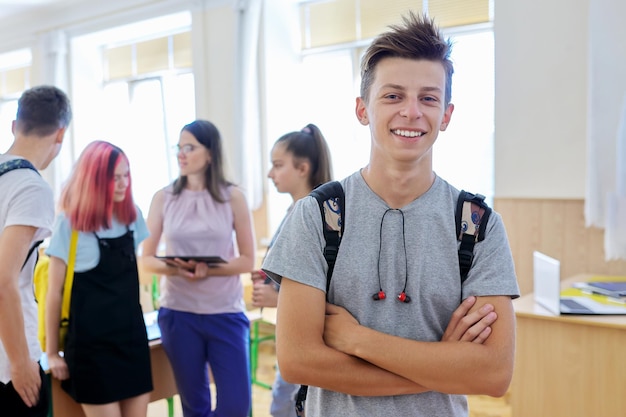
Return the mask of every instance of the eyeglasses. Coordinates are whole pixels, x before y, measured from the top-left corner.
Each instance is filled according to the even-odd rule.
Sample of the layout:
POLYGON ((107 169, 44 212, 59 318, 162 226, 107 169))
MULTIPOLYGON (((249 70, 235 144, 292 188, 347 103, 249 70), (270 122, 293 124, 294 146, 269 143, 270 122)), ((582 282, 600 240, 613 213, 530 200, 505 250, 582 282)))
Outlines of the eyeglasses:
POLYGON ((197 147, 197 146, 190 144, 186 144, 181 146, 176 144, 175 149, 177 153, 182 153, 185 155, 186 155, 194 151, 197 147))

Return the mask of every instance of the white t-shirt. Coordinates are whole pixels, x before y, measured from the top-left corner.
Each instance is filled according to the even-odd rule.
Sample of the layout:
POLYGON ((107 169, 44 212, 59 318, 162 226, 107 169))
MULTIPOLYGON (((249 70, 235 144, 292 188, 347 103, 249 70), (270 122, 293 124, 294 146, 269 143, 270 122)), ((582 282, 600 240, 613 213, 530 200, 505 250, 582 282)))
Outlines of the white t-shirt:
MULTIPOLYGON (((50 235, 54 219, 54 200, 51 188, 39 174, 30 169, 16 169, 0 176, 0 223, 2 230, 9 226, 18 225, 38 227, 31 245, 35 242, 41 240, 50 235)), ((41 357, 41 351, 37 336, 38 326, 37 306, 34 295, 33 284, 33 273, 36 260, 34 253, 21 271, 18 279, 21 302, 24 318, 25 331, 31 360, 36 361, 41 357)), ((10 369, 4 345, 0 342, 0 382, 7 383, 10 379, 10 369)), ((0 158, 0 164, 16 158, 16 156, 3 154, 0 158)), ((24 262, 20 259, 20 265, 24 262)))

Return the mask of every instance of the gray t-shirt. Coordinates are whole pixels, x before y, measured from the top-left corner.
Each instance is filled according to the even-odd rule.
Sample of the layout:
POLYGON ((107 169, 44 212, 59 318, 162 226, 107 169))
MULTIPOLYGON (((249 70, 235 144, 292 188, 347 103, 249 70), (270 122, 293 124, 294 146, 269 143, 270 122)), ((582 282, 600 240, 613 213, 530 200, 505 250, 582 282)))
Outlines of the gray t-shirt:
MULTIPOLYGON (((392 210, 367 185, 358 171, 342 181, 345 192, 345 230, 339 250, 328 296, 330 302, 345 308, 363 325, 388 334, 421 341, 439 341, 454 311, 462 300, 471 295, 483 296, 506 295, 516 299, 519 295, 512 257, 501 217, 493 211, 490 216, 484 241, 476 244, 474 263, 463 286, 461 286, 454 214, 459 191, 437 176, 431 188, 420 197, 399 210, 392 210), (400 303, 396 298, 406 285, 406 292, 412 299, 411 303, 400 303), (371 296, 381 288, 387 293, 387 299, 374 301, 371 296)), ((307 197, 298 201, 263 263, 263 270, 279 283, 283 276, 325 291, 327 264, 323 256, 324 240, 319 208, 314 198, 307 197)), ((467 416, 467 397, 433 392, 411 395, 380 397, 360 397, 309 387, 306 412, 308 417, 325 416, 434 416, 467 416)))

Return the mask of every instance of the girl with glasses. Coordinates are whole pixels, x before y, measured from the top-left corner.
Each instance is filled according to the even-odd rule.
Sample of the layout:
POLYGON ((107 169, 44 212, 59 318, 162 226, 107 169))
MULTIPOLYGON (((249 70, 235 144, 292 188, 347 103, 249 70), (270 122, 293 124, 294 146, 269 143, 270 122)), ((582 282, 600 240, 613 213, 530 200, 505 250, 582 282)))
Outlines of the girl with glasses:
POLYGON ((163 276, 161 286, 162 290, 158 320, 162 336, 162 344, 172 366, 185 417, 215 416, 242 417, 247 416, 251 405, 251 391, 248 353, 249 335, 249 322, 246 316, 240 274, 252 270, 254 264, 255 248, 251 217, 244 193, 224 177, 222 147, 220 133, 210 121, 197 120, 183 127, 178 144, 179 179, 154 194, 147 221, 151 236, 143 244, 142 264, 145 271, 163 276), (210 264, 177 258, 166 261, 155 258, 162 238, 165 245, 165 255, 177 257, 200 256, 219 256, 227 262, 221 264, 210 264), (216 386, 217 405, 213 413, 210 393, 209 366, 216 386))

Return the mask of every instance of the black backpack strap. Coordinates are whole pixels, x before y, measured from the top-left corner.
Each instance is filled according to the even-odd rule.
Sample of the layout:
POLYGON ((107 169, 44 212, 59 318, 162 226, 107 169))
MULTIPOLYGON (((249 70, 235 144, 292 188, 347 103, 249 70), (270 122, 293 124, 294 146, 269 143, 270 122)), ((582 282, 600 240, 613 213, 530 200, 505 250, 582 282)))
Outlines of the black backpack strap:
MULTIPOLYGON (((37 169, 27 160, 17 158, 19 159, 13 159, 0 164, 0 176, 6 173, 16 169, 29 169, 33 170, 38 173, 37 169)), ((26 258, 22 266, 22 270, 24 268, 29 259, 32 254, 38 247, 43 241, 39 241, 34 243, 32 247, 30 248, 26 258)))
POLYGON ((6 173, 15 169, 29 169, 33 170, 38 173, 37 169, 27 160, 18 158, 19 159, 13 159, 0 164, 0 176, 6 173))
POLYGON ((310 193, 318 202, 323 224, 323 231, 326 244, 324 248, 324 256, 328 265, 326 290, 328 295, 331 279, 342 235, 344 231, 345 215, 345 198, 342 185, 337 181, 332 181, 321 185, 316 188, 310 193))
MULTIPOLYGON (((317 187, 310 193, 318 202, 320 209, 321 216, 325 241, 324 256, 328 265, 326 288, 327 297, 330 286, 330 283, 340 243, 344 232, 345 216, 345 197, 342 185, 337 181, 332 181, 323 184, 317 187)), ((296 416, 300 417, 304 416, 304 403, 306 399, 309 386, 301 385, 296 395, 295 400, 296 416)))
POLYGON ((460 242, 458 254, 461 280, 461 284, 465 281, 473 262, 475 243, 483 240, 485 236, 485 231, 492 209, 484 202, 485 196, 478 194, 473 194, 462 190, 459 195, 455 212, 456 234, 457 238, 460 242))
POLYGON ((43 241, 44 240, 38 240, 40 241, 36 241, 30 249, 24 262, 21 269, 23 269, 26 265, 28 261, 28 260, 32 254, 39 246, 43 241))
POLYGON ((295 405, 296 417, 305 417, 305 409, 304 411, 306 396, 307 398, 308 386, 306 385, 301 385, 295 397, 295 405))

